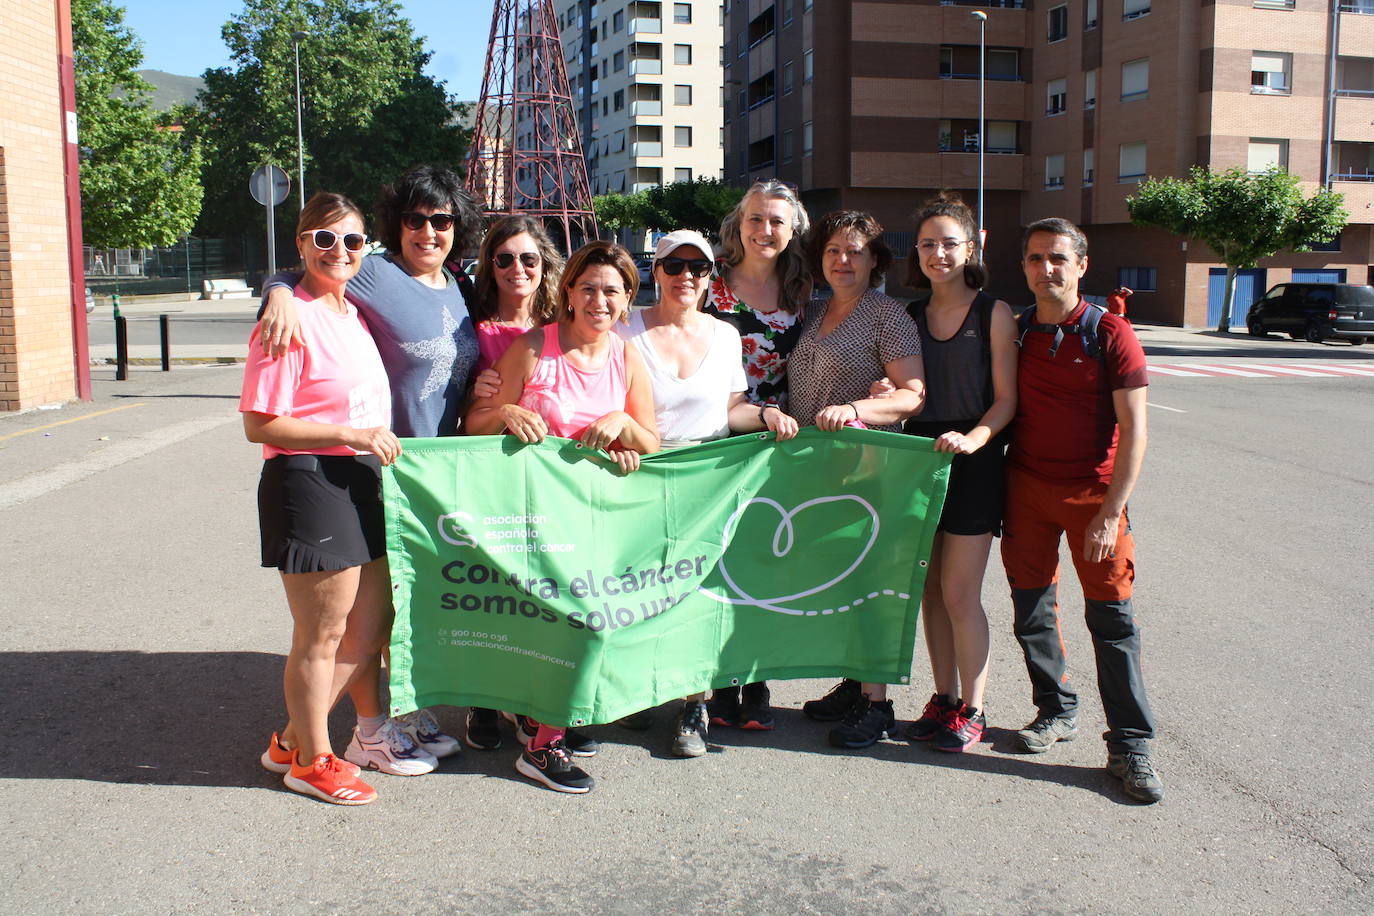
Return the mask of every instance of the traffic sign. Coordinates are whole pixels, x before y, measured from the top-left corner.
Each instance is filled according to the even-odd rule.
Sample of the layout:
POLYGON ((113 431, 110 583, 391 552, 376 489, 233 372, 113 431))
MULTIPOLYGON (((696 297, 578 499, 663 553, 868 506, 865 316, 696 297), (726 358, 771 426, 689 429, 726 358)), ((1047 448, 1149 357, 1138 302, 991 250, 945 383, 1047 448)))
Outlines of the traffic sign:
POLYGON ((286 198, 290 188, 290 181, 286 172, 275 165, 262 165, 252 173, 249 183, 250 194, 257 203, 268 207, 269 193, 272 206, 280 205, 286 198))

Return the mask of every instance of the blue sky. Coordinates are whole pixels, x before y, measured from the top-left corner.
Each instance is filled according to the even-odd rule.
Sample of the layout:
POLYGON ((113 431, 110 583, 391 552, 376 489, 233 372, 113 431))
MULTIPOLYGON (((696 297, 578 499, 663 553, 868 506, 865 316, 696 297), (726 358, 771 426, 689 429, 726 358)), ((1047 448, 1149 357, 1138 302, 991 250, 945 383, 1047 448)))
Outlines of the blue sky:
MULTIPOLYGON (((208 68, 229 65, 228 52, 220 38, 223 24, 242 9, 242 0, 121 0, 126 8, 125 21, 144 43, 144 68, 197 77, 208 68)), ((433 56, 427 69, 430 75, 447 83, 448 92, 462 100, 475 100, 479 95, 493 5, 489 0, 402 0, 398 4, 433 56)))

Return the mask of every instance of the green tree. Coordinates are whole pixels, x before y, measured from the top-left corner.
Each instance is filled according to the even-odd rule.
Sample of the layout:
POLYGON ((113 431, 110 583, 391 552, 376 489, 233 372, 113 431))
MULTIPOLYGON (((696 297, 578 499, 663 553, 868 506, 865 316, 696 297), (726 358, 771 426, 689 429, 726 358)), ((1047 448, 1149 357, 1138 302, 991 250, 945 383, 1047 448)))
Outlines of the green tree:
POLYGON ((299 45, 307 195, 319 189, 344 193, 367 209, 380 187, 414 164, 426 162, 460 169, 470 132, 455 124, 455 105, 441 84, 422 73, 430 56, 394 0, 246 0, 243 11, 225 24, 222 34, 233 60, 230 67, 207 70, 194 130, 209 147, 204 175, 208 203, 200 225, 209 232, 242 232, 263 225, 263 210, 247 194, 247 180, 254 169, 266 162, 283 167, 297 184, 297 151, 294 31, 309 31, 299 45))
POLYGON ((662 231, 684 228, 694 229, 714 239, 723 219, 742 197, 743 190, 716 179, 693 179, 693 180, 655 186, 633 194, 608 193, 594 198, 593 205, 599 225, 614 231, 630 228, 641 228, 662 231))
POLYGON ((1305 199, 1298 186, 1299 178, 1277 168, 1253 175, 1238 167, 1220 173, 1194 166, 1186 178, 1147 179, 1126 202, 1134 224, 1159 228, 1208 244, 1227 266, 1225 294, 1218 330, 1227 333, 1234 298, 1236 270, 1254 267, 1259 260, 1284 250, 1309 251, 1313 245, 1333 240, 1345 225, 1349 214, 1343 209, 1343 196, 1324 189, 1305 199))
POLYGON ((201 210, 202 194, 200 175, 202 160, 199 144, 185 136, 172 115, 154 113, 150 100, 151 87, 136 73, 143 59, 140 41, 124 23, 124 9, 107 0, 74 0, 72 7, 76 104, 81 157, 80 180, 84 242, 97 247, 146 247, 171 245, 191 230, 201 210))

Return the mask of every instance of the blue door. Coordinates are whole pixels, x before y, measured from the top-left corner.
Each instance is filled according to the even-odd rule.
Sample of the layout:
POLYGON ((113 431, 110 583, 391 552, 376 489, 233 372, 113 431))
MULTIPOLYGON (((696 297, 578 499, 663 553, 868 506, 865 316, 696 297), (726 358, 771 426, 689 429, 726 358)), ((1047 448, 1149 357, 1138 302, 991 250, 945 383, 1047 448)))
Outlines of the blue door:
MULTIPOLYGON (((1247 269, 1237 271, 1235 281, 1235 300, 1229 323, 1230 327, 1241 327, 1245 326, 1248 309, 1265 291, 1265 269, 1247 269)), ((1221 315, 1225 293, 1226 268, 1209 269, 1207 327, 1217 327, 1221 315)))
POLYGON ((1345 269, 1321 269, 1303 270, 1293 269, 1292 274, 1292 282, 1299 283, 1345 283, 1347 273, 1345 269))

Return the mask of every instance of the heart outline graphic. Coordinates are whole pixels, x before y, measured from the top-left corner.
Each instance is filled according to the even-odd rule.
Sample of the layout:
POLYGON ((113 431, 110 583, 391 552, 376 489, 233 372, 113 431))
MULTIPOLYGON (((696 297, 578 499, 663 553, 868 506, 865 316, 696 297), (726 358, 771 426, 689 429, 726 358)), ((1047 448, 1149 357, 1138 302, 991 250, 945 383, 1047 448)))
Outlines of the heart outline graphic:
POLYGON ((719 601, 738 606, 750 606, 794 616, 808 615, 808 611, 779 606, 781 602, 788 602, 822 592, 842 582, 861 565, 876 542, 880 526, 879 516, 871 504, 860 497, 850 494, 817 497, 799 504, 788 511, 779 502, 765 497, 755 497, 748 500, 733 512, 724 525, 723 540, 727 546, 716 566, 722 577, 739 598, 724 597, 701 586, 698 590, 719 601), (791 594, 768 598, 756 598, 739 586, 730 574, 724 557, 741 517, 753 504, 766 505, 778 513, 780 520, 774 534, 772 550, 774 556, 780 558, 790 553, 795 541, 793 521, 802 511, 816 505, 843 501, 856 502, 867 512, 872 524, 869 539, 855 560, 837 576, 820 585, 791 594), (785 538, 785 545, 779 545, 785 538))

